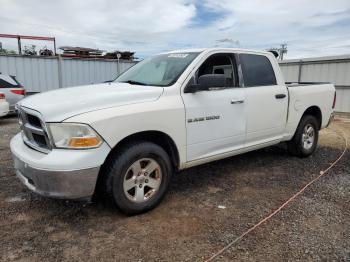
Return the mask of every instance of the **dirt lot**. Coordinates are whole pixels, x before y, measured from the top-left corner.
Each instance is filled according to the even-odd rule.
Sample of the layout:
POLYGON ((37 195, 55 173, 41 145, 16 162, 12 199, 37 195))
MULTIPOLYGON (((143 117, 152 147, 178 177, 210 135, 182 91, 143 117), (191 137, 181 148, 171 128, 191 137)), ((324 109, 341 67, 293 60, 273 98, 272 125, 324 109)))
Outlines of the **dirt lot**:
MULTIPOLYGON (((169 192, 159 207, 147 214, 131 217, 126 217, 104 201, 91 204, 45 199, 30 192, 22 186, 14 174, 9 147, 10 138, 18 131, 17 119, 8 117, 0 120, 0 256, 3 261, 15 260, 22 261, 87 261, 202 261, 209 257, 279 206, 340 155, 344 142, 337 134, 344 131, 350 142, 350 123, 336 122, 320 133, 320 146, 314 155, 306 159, 299 159, 288 155, 282 146, 272 147, 187 170, 174 175, 169 192), (226 209, 217 208, 222 204, 226 209)), ((288 207, 225 252, 215 261, 236 261, 327 260, 350 261, 350 150, 343 158, 328 174, 309 188, 288 207)))

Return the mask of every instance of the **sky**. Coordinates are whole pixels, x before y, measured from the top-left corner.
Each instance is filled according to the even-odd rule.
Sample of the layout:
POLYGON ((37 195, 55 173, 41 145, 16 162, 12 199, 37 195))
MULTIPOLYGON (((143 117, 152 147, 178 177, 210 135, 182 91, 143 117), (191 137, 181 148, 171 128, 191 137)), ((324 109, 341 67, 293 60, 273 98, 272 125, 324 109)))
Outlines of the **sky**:
MULTIPOLYGON (((96 48, 108 51, 119 50, 136 52, 136 57, 142 58, 161 52, 178 49, 209 47, 233 47, 263 50, 285 43, 289 46, 286 58, 298 58, 346 54, 350 54, 350 0, 222 0, 101 0, 97 1, 89 0, 0 0, 0 33, 56 37, 57 47, 66 45, 96 48)), ((39 50, 46 45, 52 49, 52 43, 25 40, 22 45, 36 44, 39 50)), ((0 38, 4 48, 16 49, 16 41, 0 38)))

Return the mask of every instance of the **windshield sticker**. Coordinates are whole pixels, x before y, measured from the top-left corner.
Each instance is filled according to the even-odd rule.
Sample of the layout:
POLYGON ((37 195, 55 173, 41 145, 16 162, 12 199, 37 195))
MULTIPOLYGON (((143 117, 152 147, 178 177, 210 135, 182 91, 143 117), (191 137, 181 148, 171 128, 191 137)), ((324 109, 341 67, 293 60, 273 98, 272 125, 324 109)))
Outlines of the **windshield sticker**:
POLYGON ((185 58, 189 55, 187 54, 179 53, 175 53, 173 54, 169 54, 168 57, 179 58, 185 58))

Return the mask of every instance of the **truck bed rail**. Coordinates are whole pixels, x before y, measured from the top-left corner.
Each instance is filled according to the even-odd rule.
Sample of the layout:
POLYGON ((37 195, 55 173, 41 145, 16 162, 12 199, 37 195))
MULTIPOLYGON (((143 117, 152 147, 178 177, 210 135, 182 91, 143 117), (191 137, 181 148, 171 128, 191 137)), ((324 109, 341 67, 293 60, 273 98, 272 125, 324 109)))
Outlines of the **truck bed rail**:
POLYGON ((332 84, 329 82, 286 82, 284 83, 288 86, 296 86, 311 85, 315 85, 328 84, 332 84))

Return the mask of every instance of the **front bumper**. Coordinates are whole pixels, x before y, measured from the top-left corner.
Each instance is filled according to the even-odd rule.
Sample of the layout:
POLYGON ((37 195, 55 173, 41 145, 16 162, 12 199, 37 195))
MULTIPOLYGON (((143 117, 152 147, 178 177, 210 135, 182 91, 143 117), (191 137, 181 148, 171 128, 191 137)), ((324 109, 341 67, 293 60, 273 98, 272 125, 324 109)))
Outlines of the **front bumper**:
POLYGON ((54 149, 47 154, 39 152, 31 148, 24 144, 20 134, 17 134, 11 141, 11 149, 13 156, 16 173, 17 176, 25 186, 34 192, 47 197, 66 199, 75 199, 90 198, 94 192, 100 167, 109 153, 110 149, 104 142, 99 148, 88 150, 74 150, 54 149))
POLYGON ((13 104, 11 105, 10 103, 9 107, 9 111, 12 112, 16 112, 16 108, 15 105, 17 104, 13 104))
POLYGON ((3 116, 7 115, 9 112, 9 106, 8 102, 1 102, 0 105, 0 117, 3 116))

